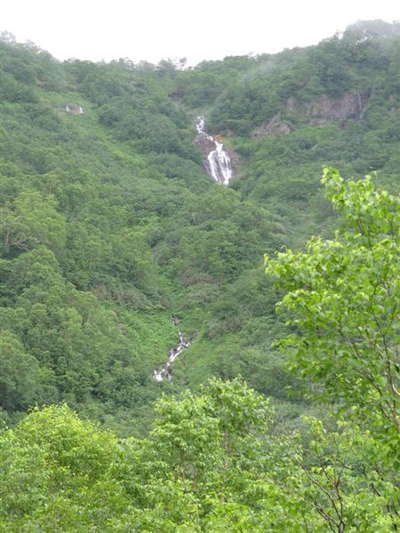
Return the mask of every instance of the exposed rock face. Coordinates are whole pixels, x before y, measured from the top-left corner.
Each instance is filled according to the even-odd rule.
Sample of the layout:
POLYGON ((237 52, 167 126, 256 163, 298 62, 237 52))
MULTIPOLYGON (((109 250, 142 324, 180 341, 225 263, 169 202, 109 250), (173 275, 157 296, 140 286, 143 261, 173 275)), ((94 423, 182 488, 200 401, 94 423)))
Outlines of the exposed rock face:
MULTIPOLYGON (((359 93, 347 93, 340 98, 331 98, 325 95, 312 102, 305 105, 305 115, 311 119, 310 125, 320 125, 331 121, 351 119, 361 119, 364 113, 368 97, 359 93)), ((293 104, 290 105, 293 109, 293 104)))
POLYGON ((211 151, 215 149, 215 143, 209 137, 204 135, 198 134, 194 140, 194 144, 198 147, 202 154, 204 160, 207 160, 208 155, 211 151))
POLYGON ((265 122, 255 130, 252 135, 253 138, 260 138, 274 135, 283 134, 287 134, 291 132, 292 128, 286 123, 282 121, 280 113, 279 113, 272 117, 269 121, 265 122))
POLYGON ((66 112, 71 114, 78 115, 84 114, 84 110, 83 109, 80 105, 66 104, 64 108, 66 112))
POLYGON ((297 106, 297 102, 295 98, 293 97, 289 97, 286 104, 286 111, 290 113, 296 113, 297 106))
MULTIPOLYGON (((324 95, 313 101, 304 104, 297 101, 294 97, 290 97, 286 103, 286 107, 284 114, 300 117, 305 117, 309 126, 322 126, 334 121, 344 121, 350 119, 358 120, 362 119, 366 110, 368 101, 368 94, 354 93, 347 93, 339 98, 334 98, 324 95)), ((261 138, 281 134, 289 134, 294 128, 282 119, 281 113, 278 113, 269 120, 265 122, 255 129, 252 135, 253 138, 261 138)))

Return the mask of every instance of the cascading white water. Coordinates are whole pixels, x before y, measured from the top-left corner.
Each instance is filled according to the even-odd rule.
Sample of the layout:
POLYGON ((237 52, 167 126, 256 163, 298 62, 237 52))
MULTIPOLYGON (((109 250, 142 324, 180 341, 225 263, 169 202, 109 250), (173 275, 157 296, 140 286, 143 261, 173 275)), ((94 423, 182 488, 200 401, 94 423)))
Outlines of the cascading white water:
MULTIPOLYGON (((185 339, 181 331, 178 329, 179 341, 176 347, 169 349, 169 356, 167 362, 163 366, 158 369, 154 370, 153 377, 157 382, 161 382, 165 380, 172 381, 172 365, 182 352, 191 345, 190 341, 185 339)), ((177 322, 176 317, 173 317, 173 322, 176 326, 177 322)))
POLYGON ((229 185, 232 175, 231 161, 229 156, 223 149, 223 144, 215 141, 216 150, 212 151, 208 156, 208 160, 210 167, 210 171, 212 176, 216 181, 225 185, 229 185))
POLYGON ((196 129, 199 134, 205 134, 206 136, 205 129, 205 121, 203 117, 198 117, 197 120, 196 125, 196 129))
POLYGON ((197 117, 196 128, 199 135, 201 135, 214 144, 215 149, 210 151, 207 157, 209 173, 216 182, 228 186, 233 174, 232 169, 231 160, 227 152, 223 148, 223 144, 214 139, 214 138, 206 133, 205 128, 205 121, 203 117, 197 117))

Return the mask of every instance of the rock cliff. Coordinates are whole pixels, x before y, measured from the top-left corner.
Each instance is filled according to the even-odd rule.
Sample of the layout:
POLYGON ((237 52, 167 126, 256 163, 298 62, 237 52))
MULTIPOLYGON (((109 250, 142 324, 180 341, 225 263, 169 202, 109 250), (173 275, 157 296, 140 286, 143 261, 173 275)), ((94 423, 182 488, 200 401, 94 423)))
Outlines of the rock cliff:
POLYGON ((259 138, 282 134, 287 134, 293 131, 294 127, 289 118, 296 119, 300 117, 305 117, 307 125, 314 126, 322 126, 332 122, 339 121, 343 122, 350 119, 355 120, 361 120, 367 107, 369 95, 367 93, 353 92, 344 94, 342 97, 335 98, 324 95, 310 102, 302 103, 292 97, 287 100, 285 110, 276 114, 270 119, 262 124, 253 131, 252 138, 259 138), (282 118, 282 113, 285 118, 282 118))

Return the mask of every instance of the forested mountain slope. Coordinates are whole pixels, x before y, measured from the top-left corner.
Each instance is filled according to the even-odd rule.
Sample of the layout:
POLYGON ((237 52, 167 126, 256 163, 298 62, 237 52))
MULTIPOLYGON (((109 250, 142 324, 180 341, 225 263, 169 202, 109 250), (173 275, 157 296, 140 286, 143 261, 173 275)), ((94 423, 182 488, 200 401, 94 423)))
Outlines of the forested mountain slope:
POLYGON ((60 65, 43 52, 30 46, 1 43, 1 113, 1 185, 2 191, 1 244, 2 360, 6 369, 2 384, 2 408, 12 414, 33 405, 65 401, 94 418, 120 420, 131 419, 142 405, 159 395, 161 386, 152 379, 153 370, 164 361, 177 336, 169 315, 178 312, 189 316, 188 334, 200 336, 209 312, 205 305, 223 293, 225 285, 253 265, 260 264, 266 241, 275 242, 273 218, 261 207, 246 207, 238 193, 215 186, 202 169, 200 152, 193 146, 194 126, 191 119, 167 95, 171 81, 158 69, 145 65, 137 68, 126 62, 102 66, 78 61, 60 65), (66 113, 65 106, 82 108, 83 114, 66 113), (245 233, 246 227, 252 227, 253 243, 245 233))
POLYGON ((175 392, 186 386, 196 387, 212 375, 231 378, 241 374, 254 388, 283 402, 303 410, 301 383, 284 369, 284 363, 270 344, 285 329, 273 310, 278 297, 262 269, 263 255, 288 246, 301 248, 307 236, 319 232, 329 235, 336 222, 319 183, 322 165, 334 165, 350 176, 378 170, 377 181, 396 192, 400 156, 400 42, 398 26, 377 22, 358 24, 316 46, 254 57, 232 57, 181 70, 168 60, 155 65, 120 60, 107 64, 73 60, 61 63, 32 45, 22 45, 3 40, 0 44, 1 330, 1 365, 0 400, 5 419, 13 419, 32 406, 65 401, 80 412, 127 433, 140 432, 146 425, 150 402, 164 391, 175 392), (218 135, 235 157, 235 176, 229 188, 216 185, 206 173, 195 137, 196 116, 204 115, 210 133, 218 135), (178 333, 170 315, 180 316, 180 328, 193 343, 175 363, 172 383, 156 383, 151 376, 177 342, 178 333), (297 392, 288 396, 287 385, 297 392))
POLYGON ((231 57, 186 68, 166 60, 157 65, 119 60, 107 64, 73 60, 61 63, 31 44, 16 44, 6 33, 0 41, 0 532, 11 532, 248 532, 386 532, 399 530, 400 361, 399 357, 400 245, 400 25, 373 21, 358 23, 313 47, 254 57, 231 57), (226 147, 235 174, 227 187, 217 183, 207 174, 207 151, 213 144, 226 147), (179 356, 159 382, 160 368, 179 351, 179 356), (195 131, 201 116, 209 133, 195 131), (373 172, 373 179, 348 179, 373 172))

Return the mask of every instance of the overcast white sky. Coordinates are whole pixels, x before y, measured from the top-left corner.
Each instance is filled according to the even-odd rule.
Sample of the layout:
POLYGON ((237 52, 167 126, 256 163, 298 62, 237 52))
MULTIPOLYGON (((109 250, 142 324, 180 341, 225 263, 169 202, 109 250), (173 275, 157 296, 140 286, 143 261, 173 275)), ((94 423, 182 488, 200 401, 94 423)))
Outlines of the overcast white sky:
POLYGON ((142 60, 157 62, 161 59, 186 57, 192 65, 203 59, 218 59, 226 56, 253 53, 274 52, 287 48, 312 44, 345 28, 348 24, 360 20, 380 18, 387 21, 400 20, 400 0, 170 0, 0 0, 0 31, 6 30, 14 34, 19 42, 30 40, 59 59, 74 58, 97 60, 108 60, 127 57, 136 62, 142 60))

